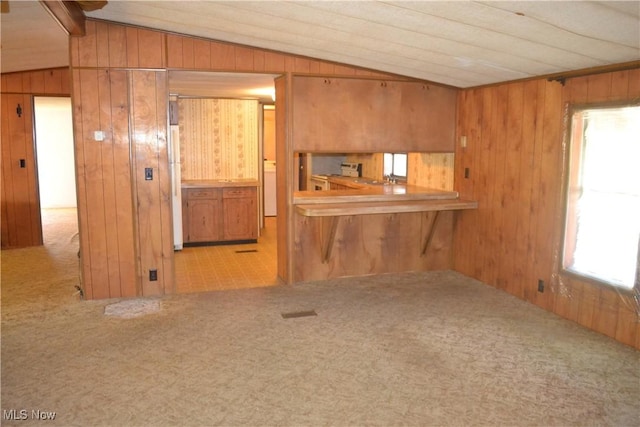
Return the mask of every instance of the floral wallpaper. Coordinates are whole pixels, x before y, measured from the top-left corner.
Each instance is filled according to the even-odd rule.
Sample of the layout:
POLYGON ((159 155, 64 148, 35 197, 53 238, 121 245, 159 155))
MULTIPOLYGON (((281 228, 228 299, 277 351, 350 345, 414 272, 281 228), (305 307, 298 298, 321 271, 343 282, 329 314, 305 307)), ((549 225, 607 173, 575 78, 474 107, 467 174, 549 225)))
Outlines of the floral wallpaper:
POLYGON ((259 144, 258 127, 258 102, 253 100, 214 99, 209 98, 182 98, 178 100, 181 167, 182 180, 204 180, 227 179, 258 179, 259 144))

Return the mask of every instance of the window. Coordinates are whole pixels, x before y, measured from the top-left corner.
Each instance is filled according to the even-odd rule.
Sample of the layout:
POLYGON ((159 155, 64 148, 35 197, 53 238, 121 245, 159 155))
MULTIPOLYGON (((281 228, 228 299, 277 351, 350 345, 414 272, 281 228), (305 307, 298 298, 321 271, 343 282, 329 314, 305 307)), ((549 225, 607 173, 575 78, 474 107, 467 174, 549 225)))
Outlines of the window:
POLYGON ((390 176, 401 179, 406 180, 407 176, 407 153, 384 153, 383 164, 383 176, 390 176))
POLYGON ((638 283, 637 272, 640 237, 640 106, 576 109, 571 116, 571 127, 565 231, 563 253, 563 268, 572 273, 604 282, 622 289, 630 290, 638 283))

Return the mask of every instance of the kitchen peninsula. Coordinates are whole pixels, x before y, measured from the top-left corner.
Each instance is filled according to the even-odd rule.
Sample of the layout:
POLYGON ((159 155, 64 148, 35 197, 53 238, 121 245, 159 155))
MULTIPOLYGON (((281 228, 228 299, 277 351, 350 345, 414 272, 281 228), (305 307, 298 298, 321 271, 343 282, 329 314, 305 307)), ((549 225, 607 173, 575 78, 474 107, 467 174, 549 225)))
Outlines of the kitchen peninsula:
POLYGON ((369 179, 336 177, 347 190, 303 191, 294 192, 293 203, 295 211, 294 235, 297 260, 294 269, 294 281, 315 280, 337 277, 407 271, 450 268, 451 249, 449 243, 454 210, 477 209, 477 202, 459 199, 457 192, 439 190, 404 184, 394 184, 369 179))
POLYGON ((446 190, 453 188, 452 157, 455 147, 456 90, 423 82, 360 77, 335 77, 300 75, 293 74, 276 78, 277 156, 285 162, 276 179, 285 196, 279 199, 278 216, 278 275, 286 283, 411 271, 450 269, 453 265, 453 230, 455 210, 477 208, 476 202, 460 200, 456 192, 446 190), (326 185, 315 184, 306 188, 319 188, 323 191, 299 191, 300 171, 305 169, 303 154, 320 155, 348 153, 346 163, 374 162, 379 157, 370 153, 408 153, 410 176, 409 185, 379 182, 383 171, 381 167, 361 167, 362 174, 373 178, 332 176, 326 185), (431 167, 429 161, 431 155, 443 160, 441 172, 446 184, 431 186, 431 179, 422 175, 422 171, 431 167))

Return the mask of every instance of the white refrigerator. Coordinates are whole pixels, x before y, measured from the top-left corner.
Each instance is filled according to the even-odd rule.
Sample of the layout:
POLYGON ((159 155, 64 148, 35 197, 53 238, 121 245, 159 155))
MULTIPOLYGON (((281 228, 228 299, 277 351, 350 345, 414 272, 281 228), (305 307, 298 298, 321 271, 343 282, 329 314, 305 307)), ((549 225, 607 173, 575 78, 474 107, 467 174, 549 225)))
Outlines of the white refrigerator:
POLYGON ((174 250, 183 250, 182 218, 181 183, 180 143, 179 134, 179 125, 171 125, 169 139, 169 156, 172 187, 173 230, 174 242, 174 250))

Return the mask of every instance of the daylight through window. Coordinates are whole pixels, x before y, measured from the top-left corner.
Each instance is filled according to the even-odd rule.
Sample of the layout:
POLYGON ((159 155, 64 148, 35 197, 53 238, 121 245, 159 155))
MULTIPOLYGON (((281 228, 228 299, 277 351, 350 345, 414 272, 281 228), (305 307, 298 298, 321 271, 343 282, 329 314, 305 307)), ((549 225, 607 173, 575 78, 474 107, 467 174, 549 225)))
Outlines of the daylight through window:
POLYGON ((640 229, 640 105, 631 107, 586 109, 574 112, 571 118, 571 130, 569 168, 563 261, 563 269, 625 289, 632 289, 637 281, 637 271, 640 229))
POLYGON ((395 178, 406 179, 407 177, 407 163, 408 157, 406 153, 384 153, 383 164, 384 171, 383 172, 384 176, 397 177, 395 178))

